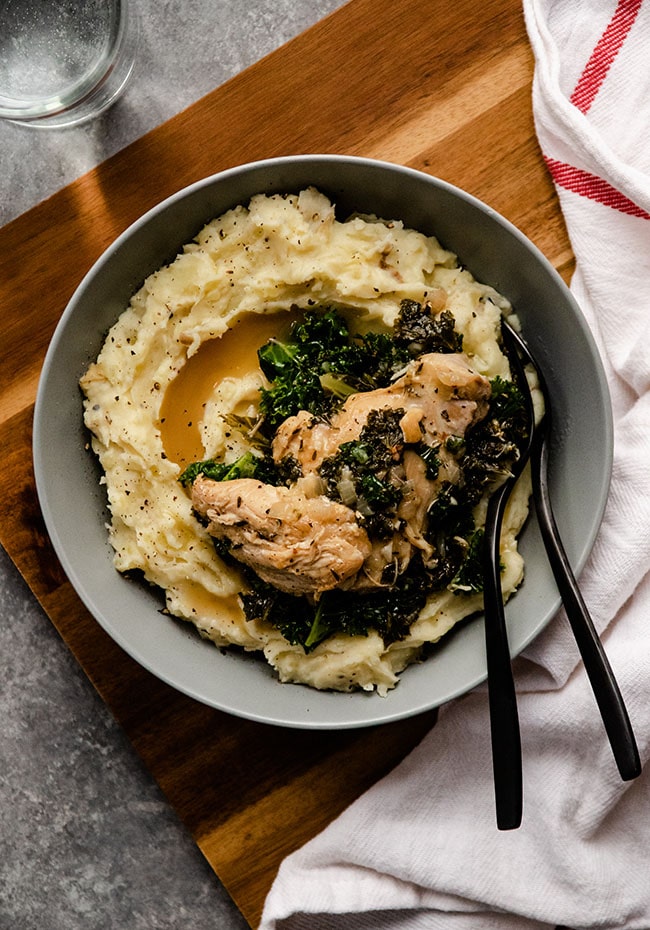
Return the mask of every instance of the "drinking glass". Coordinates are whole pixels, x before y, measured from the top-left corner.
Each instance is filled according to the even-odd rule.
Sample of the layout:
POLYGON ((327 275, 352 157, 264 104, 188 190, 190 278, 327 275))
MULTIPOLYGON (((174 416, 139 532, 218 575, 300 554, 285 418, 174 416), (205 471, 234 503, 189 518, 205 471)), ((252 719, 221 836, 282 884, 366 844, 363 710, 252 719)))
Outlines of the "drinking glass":
POLYGON ((133 11, 129 0, 0 0, 0 118, 38 127, 60 127, 80 124, 104 112, 122 92, 133 70, 137 38, 133 11))

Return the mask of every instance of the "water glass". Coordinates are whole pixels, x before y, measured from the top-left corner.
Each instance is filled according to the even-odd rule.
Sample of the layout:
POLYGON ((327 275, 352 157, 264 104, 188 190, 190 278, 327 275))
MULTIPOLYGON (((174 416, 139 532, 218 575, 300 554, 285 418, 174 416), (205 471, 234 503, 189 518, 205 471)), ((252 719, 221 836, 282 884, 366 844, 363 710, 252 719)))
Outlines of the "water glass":
POLYGON ((130 0, 0 0, 0 117, 30 126, 50 128, 77 125, 103 113, 122 92, 133 70, 136 47, 136 28, 130 0))

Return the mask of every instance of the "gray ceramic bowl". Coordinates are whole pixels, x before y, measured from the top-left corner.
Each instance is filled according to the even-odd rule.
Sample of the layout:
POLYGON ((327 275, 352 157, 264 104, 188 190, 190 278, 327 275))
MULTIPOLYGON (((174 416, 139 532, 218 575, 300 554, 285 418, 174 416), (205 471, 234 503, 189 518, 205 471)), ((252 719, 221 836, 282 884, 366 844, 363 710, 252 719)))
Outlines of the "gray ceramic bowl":
MULTIPOLYGON (((407 226, 438 237, 476 277, 508 296, 520 316, 526 337, 544 368, 553 394, 555 429, 551 460, 552 499, 571 563, 580 571, 593 545, 605 505, 611 472, 612 426, 608 391, 600 360, 584 319, 565 285, 544 257, 518 230, 478 200, 438 179, 403 167, 354 157, 317 155, 279 158, 241 166, 196 183, 156 206, 121 235, 84 278, 63 314, 47 354, 37 397, 34 430, 34 461, 39 500, 55 550, 79 596, 103 628, 137 661, 177 689, 207 704, 242 717, 279 725, 312 728, 348 728, 391 721, 433 708, 472 688, 487 676, 482 618, 461 625, 427 661, 405 671, 398 687, 385 698, 365 693, 327 693, 277 682, 271 669, 253 657, 223 652, 197 636, 192 628, 159 614, 160 600, 145 586, 123 578, 114 569, 105 526, 107 515, 96 463, 87 450, 78 378, 98 353, 105 334, 146 276, 173 258, 206 222, 257 193, 297 191, 312 184, 332 197, 342 218, 355 210, 403 220, 407 226)), ((528 567, 525 584, 506 608, 512 653, 517 653, 539 633, 558 609, 559 600, 534 518, 525 527, 520 546, 528 567)))

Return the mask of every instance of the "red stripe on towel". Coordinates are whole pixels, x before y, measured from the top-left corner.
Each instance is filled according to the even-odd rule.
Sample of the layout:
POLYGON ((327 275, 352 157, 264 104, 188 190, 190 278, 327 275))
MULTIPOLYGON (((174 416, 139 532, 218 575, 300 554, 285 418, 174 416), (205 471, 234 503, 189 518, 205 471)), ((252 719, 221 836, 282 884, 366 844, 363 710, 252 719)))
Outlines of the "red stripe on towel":
POLYGON ((642 0, 619 0, 617 7, 610 21, 593 51, 577 83, 570 100, 581 112, 586 114, 591 106, 610 68, 626 38, 634 22, 642 4, 642 0))
POLYGON ((555 183, 565 189, 579 194, 625 214, 645 219, 650 219, 650 214, 644 210, 607 182, 597 176, 575 167, 551 158, 545 157, 547 166, 555 183))

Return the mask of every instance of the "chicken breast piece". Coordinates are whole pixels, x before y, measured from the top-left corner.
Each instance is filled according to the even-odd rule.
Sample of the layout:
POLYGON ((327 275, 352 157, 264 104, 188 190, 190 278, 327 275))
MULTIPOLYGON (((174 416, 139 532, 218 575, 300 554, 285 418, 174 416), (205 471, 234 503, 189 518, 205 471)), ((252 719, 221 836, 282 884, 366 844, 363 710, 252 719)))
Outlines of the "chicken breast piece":
POLYGON ((372 549, 365 529, 359 526, 352 510, 323 496, 306 497, 298 488, 275 487, 250 478, 219 482, 199 476, 193 484, 192 501, 194 509, 208 521, 208 533, 220 539, 227 539, 231 544, 231 553, 236 559, 253 568, 259 577, 283 591, 293 594, 318 594, 340 585, 357 574, 372 549))
POLYGON ((287 419, 277 430, 272 449, 276 463, 289 454, 297 460, 304 474, 317 471, 324 459, 335 454, 342 443, 358 439, 372 409, 404 409, 405 413, 401 424, 406 442, 413 442, 422 437, 432 445, 450 436, 464 436, 468 428, 483 417, 487 410, 490 393, 489 381, 472 368, 469 358, 463 353, 446 354, 430 353, 410 363, 404 375, 386 388, 352 394, 333 417, 331 423, 323 423, 304 410, 287 419))

